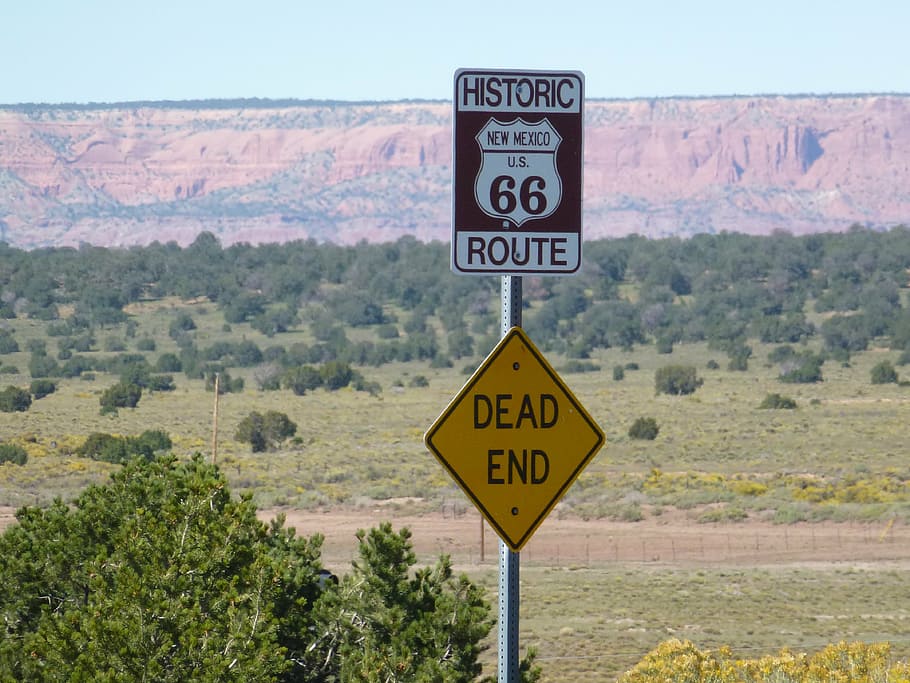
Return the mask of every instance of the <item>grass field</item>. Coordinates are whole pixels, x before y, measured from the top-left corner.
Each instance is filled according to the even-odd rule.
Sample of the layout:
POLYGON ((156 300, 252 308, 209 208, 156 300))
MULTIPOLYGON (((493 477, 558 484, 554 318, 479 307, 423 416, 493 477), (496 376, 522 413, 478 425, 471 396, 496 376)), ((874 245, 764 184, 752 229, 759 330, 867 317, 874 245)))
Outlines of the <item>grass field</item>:
MULTIPOLYGON (((853 357, 848 365, 827 361, 821 384, 782 384, 765 359, 771 347, 756 345, 747 372, 726 371, 726 356, 700 345, 677 345, 671 355, 659 355, 653 347, 603 351, 590 360, 602 367, 599 372, 563 373, 563 379, 607 434, 607 445, 577 481, 554 514, 566 518, 623 522, 631 529, 645 521, 718 526, 728 535, 749 534, 749 524, 846 523, 866 526, 876 538, 884 529, 905 528, 910 518, 910 462, 906 454, 906 426, 910 421, 910 386, 870 383, 870 370, 880 359, 896 360, 896 352, 875 349, 853 357), (668 364, 694 365, 705 384, 689 397, 654 395, 654 371, 668 364), (640 416, 654 417, 661 429, 655 441, 629 439, 629 426, 640 416), (772 391, 795 399, 796 410, 758 410, 761 400, 772 391), (634 364, 621 382, 612 379, 613 366, 634 364), (713 358, 722 368, 706 369, 713 358)), ((828 555, 820 566, 785 560, 763 566, 727 565, 720 557, 675 564, 666 554, 655 564, 650 557, 536 562, 532 560, 522 572, 522 646, 536 646, 547 681, 611 681, 660 642, 676 635, 708 648, 726 644, 743 657, 774 653, 782 647, 816 649, 839 640, 891 641, 897 657, 910 656, 910 593, 905 576, 906 565, 853 557, 846 563, 828 555)), ((216 456, 235 492, 250 492, 260 507, 362 513, 364 527, 379 522, 378 515, 437 514, 467 502, 423 444, 424 432, 468 378, 463 366, 479 364, 479 357, 444 369, 417 362, 360 369, 366 378, 382 385, 379 397, 349 389, 296 396, 288 391, 256 391, 251 370, 232 372, 248 378, 245 392, 221 396, 216 456), (297 438, 273 452, 256 454, 233 438, 237 425, 251 410, 284 412, 298 425, 297 438), (414 386, 417 375, 427 378, 428 386, 414 386)), ((73 451, 92 431, 129 435, 160 428, 171 436, 176 454, 211 453, 214 397, 200 382, 176 374, 177 391, 144 395, 136 409, 121 409, 116 417, 99 415, 99 396, 117 378, 100 373, 93 378, 64 380, 56 393, 34 402, 27 413, 0 413, 0 437, 27 447, 30 461, 25 466, 0 465, 0 505, 45 504, 58 495, 68 499, 92 482, 102 481, 114 466, 74 456, 73 451)), ((138 309, 139 335, 156 339, 156 354, 175 349, 167 336, 168 304, 138 309)), ((220 315, 195 309, 199 345, 211 343, 223 333, 220 315)), ((15 320, 19 342, 42 336, 43 324, 15 320)), ((486 565, 467 565, 471 575, 495 591, 495 570, 486 565)), ((232 330, 264 347, 274 343, 242 324, 232 330)), ((27 352, 6 355, 3 362, 27 369, 27 352)), ((27 387, 27 374, 8 374, 0 382, 27 387)), ((596 536, 588 541, 602 550, 610 541, 596 536)), ((558 370, 566 359, 545 354, 558 370)))

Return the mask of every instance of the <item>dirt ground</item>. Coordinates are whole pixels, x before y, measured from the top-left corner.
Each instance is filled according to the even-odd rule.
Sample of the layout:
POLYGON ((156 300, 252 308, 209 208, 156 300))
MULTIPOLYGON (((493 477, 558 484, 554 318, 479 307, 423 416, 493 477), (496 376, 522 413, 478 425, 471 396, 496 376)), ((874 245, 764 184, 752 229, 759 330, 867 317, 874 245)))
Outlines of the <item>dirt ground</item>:
MULTIPOLYGON (((910 567, 910 527, 886 522, 877 524, 829 523, 778 525, 756 521, 727 524, 700 524, 682 512, 667 513, 635 523, 562 518, 554 512, 542 524, 521 552, 522 564, 569 567, 596 566, 612 563, 652 563, 670 566, 751 566, 823 563, 895 563, 910 567)), ((344 572, 356 554, 356 531, 388 520, 396 529, 406 525, 411 531, 415 549, 422 562, 430 562, 442 552, 451 556, 456 566, 498 565, 499 539, 473 508, 458 514, 397 515, 395 511, 380 506, 373 509, 314 512, 283 510, 287 525, 307 536, 317 532, 324 535, 323 560, 326 565, 344 572)), ((263 520, 272 517, 278 511, 266 510, 261 513, 263 520)))
MULTIPOLYGON (((733 524, 704 524, 695 522, 683 512, 669 512, 637 522, 619 522, 561 517, 556 510, 545 520, 521 552, 522 564, 561 567, 600 566, 611 563, 649 563, 667 566, 752 566, 824 563, 884 563, 910 567, 910 526, 887 522, 870 524, 822 522, 778 525, 757 521, 746 521, 733 524)), ((440 554, 450 554, 456 567, 466 568, 498 565, 499 539, 473 508, 417 515, 400 512, 390 505, 363 509, 335 509, 315 512, 290 509, 260 511, 263 521, 280 513, 286 515, 286 523, 301 535, 322 534, 325 538, 322 555, 325 566, 344 573, 356 555, 356 532, 389 521, 395 528, 408 527, 412 533, 412 543, 422 563, 430 563, 440 554)), ((0 507, 0 531, 15 521, 13 508, 0 507)))

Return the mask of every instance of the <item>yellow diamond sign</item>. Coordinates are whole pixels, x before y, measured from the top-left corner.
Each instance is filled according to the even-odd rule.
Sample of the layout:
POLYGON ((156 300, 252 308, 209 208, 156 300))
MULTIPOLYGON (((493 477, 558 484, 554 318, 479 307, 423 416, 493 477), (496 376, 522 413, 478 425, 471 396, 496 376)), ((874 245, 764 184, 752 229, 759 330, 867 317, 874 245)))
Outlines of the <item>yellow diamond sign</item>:
POLYGON ((506 544, 514 551, 519 551, 550 512, 568 488, 604 443, 604 434, 520 327, 514 327, 506 334, 426 433, 425 443, 473 502, 506 544))

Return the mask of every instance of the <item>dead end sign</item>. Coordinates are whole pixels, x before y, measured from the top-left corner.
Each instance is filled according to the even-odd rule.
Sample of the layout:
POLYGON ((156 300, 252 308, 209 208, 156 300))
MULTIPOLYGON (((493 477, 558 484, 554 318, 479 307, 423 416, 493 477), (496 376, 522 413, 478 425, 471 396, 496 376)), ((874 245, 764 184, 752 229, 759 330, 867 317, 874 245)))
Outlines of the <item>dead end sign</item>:
POLYGON ((508 546, 516 553, 521 549, 604 443, 604 434, 520 327, 514 327, 505 335, 427 432, 425 443, 508 546))

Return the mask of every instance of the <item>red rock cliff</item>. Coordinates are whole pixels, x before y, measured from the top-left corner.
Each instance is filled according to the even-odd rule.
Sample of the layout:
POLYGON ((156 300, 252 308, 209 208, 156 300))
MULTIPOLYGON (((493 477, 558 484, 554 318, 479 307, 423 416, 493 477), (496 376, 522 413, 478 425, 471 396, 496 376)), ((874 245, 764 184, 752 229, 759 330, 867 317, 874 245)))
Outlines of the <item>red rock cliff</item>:
MULTIPOLYGON (((203 229, 216 233, 225 244, 237 241, 264 242, 312 237, 344 243, 392 239, 409 233, 421 239, 449 240, 451 207, 451 106, 447 103, 316 104, 279 107, 261 103, 246 108, 202 105, 107 106, 95 108, 24 107, 0 109, 0 239, 21 247, 73 244, 124 245, 173 240, 186 245, 203 229)), ((635 232, 653 236, 727 230, 760 233, 781 229, 797 232, 843 229, 854 223, 887 226, 910 221, 910 96, 752 97, 587 102, 585 116, 585 236, 591 238, 635 232)))

